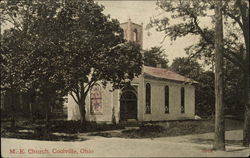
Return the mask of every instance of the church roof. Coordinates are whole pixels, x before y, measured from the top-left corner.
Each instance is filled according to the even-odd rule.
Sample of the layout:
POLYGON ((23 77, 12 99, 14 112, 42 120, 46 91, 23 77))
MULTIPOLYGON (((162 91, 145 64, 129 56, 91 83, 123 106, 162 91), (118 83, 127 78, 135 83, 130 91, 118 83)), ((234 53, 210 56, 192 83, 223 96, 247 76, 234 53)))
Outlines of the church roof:
POLYGON ((183 82, 194 83, 199 83, 191 79, 184 76, 178 74, 174 72, 167 69, 162 68, 158 68, 146 66, 144 66, 143 74, 147 76, 153 77, 156 78, 165 79, 175 81, 183 82))

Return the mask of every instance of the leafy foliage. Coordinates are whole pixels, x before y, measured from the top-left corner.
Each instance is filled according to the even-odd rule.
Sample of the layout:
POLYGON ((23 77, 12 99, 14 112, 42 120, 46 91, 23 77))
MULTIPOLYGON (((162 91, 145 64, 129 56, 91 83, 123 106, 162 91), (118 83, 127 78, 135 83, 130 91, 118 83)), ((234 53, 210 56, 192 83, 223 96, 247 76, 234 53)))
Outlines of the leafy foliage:
POLYGON ((230 62, 226 60, 224 62, 224 67, 225 81, 224 79, 225 85, 225 92, 224 96, 225 102, 225 113, 227 114, 236 115, 241 119, 243 119, 244 113, 244 97, 245 99, 244 93, 244 89, 245 85, 243 75, 240 69, 241 68, 236 67, 230 62))
POLYGON ((35 95, 43 98, 42 100, 49 100, 58 96, 62 96, 70 92, 78 105, 84 119, 85 112, 85 99, 88 92, 95 83, 100 81, 105 85, 110 82, 114 88, 120 87, 141 73, 142 59, 140 51, 140 46, 133 43, 126 42, 123 37, 123 32, 119 25, 118 21, 102 14, 104 7, 97 5, 93 0, 69 0, 64 3, 62 1, 46 0, 47 1, 39 0, 27 1, 18 0, 14 1, 5 1, 1 4, 3 17, 0 21, 13 23, 13 28, 4 32, 3 36, 1 50, 2 70, 1 74, 4 79, 0 86, 12 89, 14 86, 17 91, 35 91, 35 95))
POLYGON ((202 73, 200 72, 204 71, 201 66, 198 62, 189 58, 183 57, 178 57, 174 59, 172 64, 170 68, 174 71, 179 73, 180 74, 193 79, 199 78, 197 77, 202 73))
MULTIPOLYGON (((207 63, 211 63, 211 60, 213 60, 214 42, 214 28, 208 25, 204 25, 202 21, 206 20, 211 22, 211 24, 214 24, 214 19, 213 15, 214 7, 215 3, 211 1, 187 0, 189 1, 183 0, 178 1, 172 0, 167 1, 161 0, 157 1, 158 7, 168 13, 171 13, 171 17, 167 17, 165 16, 157 18, 151 20, 150 27, 156 27, 156 31, 160 31, 166 33, 166 37, 170 37, 172 40, 189 35, 192 35, 200 37, 199 42, 186 48, 186 52, 190 57, 195 58, 203 59, 207 63), (173 20, 178 21, 178 23, 172 23, 173 20)), ((249 30, 248 28, 249 20, 248 16, 249 8, 249 2, 242 0, 229 1, 224 1, 223 8, 224 19, 225 29, 225 58, 232 62, 236 65, 240 67, 244 70, 244 64, 247 64, 243 60, 243 53, 249 52, 245 49, 249 49, 249 39, 246 35, 249 30)))
MULTIPOLYGON (((215 35, 214 24, 215 24, 214 17, 215 2, 208 0, 200 1, 202 0, 181 0, 177 1, 173 0, 159 0, 157 3, 158 7, 167 13, 171 13, 171 17, 162 16, 151 20, 150 27, 156 27, 157 31, 163 32, 172 40, 189 35, 199 36, 199 42, 186 48, 186 53, 192 58, 202 59, 207 64, 213 65, 215 43, 214 39, 215 35), (204 20, 208 21, 209 19, 212 25, 208 26, 203 23, 204 20), (170 22, 175 19, 175 24, 170 22)), ((243 97, 245 109, 245 121, 243 133, 243 146, 249 146, 250 138, 250 129, 249 122, 250 117, 249 84, 249 17, 249 1, 245 0, 229 0, 223 2, 222 8, 224 25, 224 49, 223 58, 231 62, 236 66, 240 68, 240 70, 243 75, 243 81, 244 85, 243 92, 243 97)))
POLYGON ((149 50, 146 50, 144 53, 144 64, 147 66, 157 67, 157 64, 161 64, 162 68, 167 68, 168 66, 168 62, 169 62, 167 58, 167 56, 164 51, 165 50, 163 50, 159 47, 153 47, 149 50))
MULTIPOLYGON (((199 83, 196 86, 195 100, 196 102, 196 113, 203 116, 209 116, 214 115, 215 109, 214 81, 214 72, 209 70, 205 71, 198 62, 192 59, 184 57, 179 57, 174 59, 172 64, 170 68, 174 71, 189 78, 193 79, 199 83)), ((243 90, 244 84, 243 80, 241 76, 243 75, 239 68, 235 67, 232 63, 227 60, 224 62, 225 78, 224 80, 225 84, 225 109, 226 107, 225 113, 228 114, 238 115, 239 116, 243 114, 244 108, 243 103, 244 99, 244 92, 243 90)))

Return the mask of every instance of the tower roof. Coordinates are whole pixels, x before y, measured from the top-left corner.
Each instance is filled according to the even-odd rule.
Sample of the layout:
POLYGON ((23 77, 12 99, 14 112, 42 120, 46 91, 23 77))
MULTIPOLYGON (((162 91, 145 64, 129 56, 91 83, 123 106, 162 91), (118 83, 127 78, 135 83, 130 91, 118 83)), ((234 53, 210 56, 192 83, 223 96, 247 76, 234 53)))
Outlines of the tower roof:
MULTIPOLYGON (((135 22, 130 22, 131 24, 136 25, 142 27, 142 25, 134 23, 135 22)), ((120 25, 124 25, 130 23, 128 22, 122 22, 124 23, 120 23, 120 25)))

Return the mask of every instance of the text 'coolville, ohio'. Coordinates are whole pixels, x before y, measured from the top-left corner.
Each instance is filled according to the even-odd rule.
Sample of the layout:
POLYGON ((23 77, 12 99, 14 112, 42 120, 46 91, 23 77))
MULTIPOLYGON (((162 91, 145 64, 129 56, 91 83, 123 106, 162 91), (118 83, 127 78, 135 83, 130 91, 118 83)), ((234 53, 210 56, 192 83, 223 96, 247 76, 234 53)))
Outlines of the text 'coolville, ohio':
POLYGON ((94 150, 85 148, 75 149, 69 148, 71 149, 57 149, 59 148, 48 149, 44 148, 46 149, 10 149, 9 152, 11 154, 90 154, 94 153, 94 150))

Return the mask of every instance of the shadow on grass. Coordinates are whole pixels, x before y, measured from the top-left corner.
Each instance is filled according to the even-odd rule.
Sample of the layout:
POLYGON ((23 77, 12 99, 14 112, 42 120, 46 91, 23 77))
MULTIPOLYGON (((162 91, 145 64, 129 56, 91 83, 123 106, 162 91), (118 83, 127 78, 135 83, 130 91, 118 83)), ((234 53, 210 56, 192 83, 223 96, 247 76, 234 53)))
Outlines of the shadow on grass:
POLYGON ((104 137, 109 138, 113 137, 113 134, 109 133, 106 133, 99 132, 95 133, 92 133, 87 136, 100 136, 104 137))
POLYGON ((122 131, 120 137, 131 138, 154 138, 161 137, 165 130, 166 132, 166 130, 163 126, 152 124, 144 124, 146 125, 142 124, 144 125, 139 126, 139 129, 131 129, 122 131))
MULTIPOLYGON (((151 138, 168 137, 179 136, 201 134, 205 133, 214 132, 214 120, 204 120, 196 121, 192 120, 192 121, 188 120, 190 121, 180 121, 158 122, 153 122, 143 123, 139 124, 137 129, 129 129, 123 130, 119 133, 115 132, 104 133, 106 132, 100 132, 92 134, 91 135, 97 136, 101 136, 109 138, 111 137, 132 138, 151 138)), ((231 130, 242 129, 242 122, 237 120, 227 119, 226 122, 226 130, 231 130)), ((233 142, 229 142, 227 143, 231 143, 233 142)))
POLYGON ((50 122, 50 124, 48 128, 45 127, 45 122, 43 121, 38 121, 34 123, 29 122, 25 121, 23 122, 19 121, 15 127, 10 127, 10 126, 9 122, 3 122, 3 125, 1 125, 1 137, 10 138, 26 139, 33 140, 39 140, 60 141, 83 141, 87 139, 79 137, 78 138, 78 133, 93 132, 97 132, 111 130, 124 129, 124 126, 119 125, 107 124, 87 123, 86 122, 84 126, 81 126, 79 121, 78 121, 55 120, 50 122))
MULTIPOLYGON (((249 148, 248 148, 244 147, 246 148, 234 149, 230 149, 226 151, 228 152, 233 152, 242 151, 249 150, 249 148)), ((250 156, 250 152, 249 154, 248 158, 250 156)))
POLYGON ((114 130, 123 129, 126 128, 122 125, 116 124, 117 125, 111 124, 100 124, 93 122, 87 122, 83 125, 81 125, 79 121, 56 121, 52 122, 50 129, 51 132, 57 132, 71 134, 77 133, 96 132, 105 131, 114 130))
POLYGON ((66 135, 54 134, 49 132, 45 130, 38 131, 28 130, 23 130, 22 128, 21 132, 19 131, 14 131, 12 130, 11 132, 6 130, 5 131, 3 130, 1 134, 1 137, 10 138, 25 139, 32 140, 36 140, 53 141, 84 141, 88 139, 84 138, 80 138, 76 135, 66 135))
MULTIPOLYGON (((137 124, 137 129, 125 129, 126 125, 122 124, 100 124, 93 122, 87 122, 82 127, 79 121, 54 120, 50 122, 49 128, 44 128, 45 122, 43 121, 39 121, 35 123, 27 122, 23 122, 19 121, 16 128, 10 128, 10 124, 6 124, 4 121, 4 125, 1 125, 1 137, 8 137, 25 139, 44 140, 52 140, 59 141, 57 140, 68 141, 81 140, 77 135, 77 133, 82 133, 91 132, 90 136, 100 136, 110 138, 110 137, 133 138, 151 138, 166 137, 186 135, 193 134, 199 134, 206 133, 214 131, 214 120, 186 121, 180 121, 158 122, 150 122, 137 124), (111 130, 120 130, 120 132, 116 132, 111 130)), ((226 120, 226 129, 229 130, 242 129, 242 122, 233 120, 226 120)), ((209 140, 192 140, 197 142, 201 141, 203 143, 210 143, 209 140)), ((227 143, 239 143, 230 141, 227 143)))

